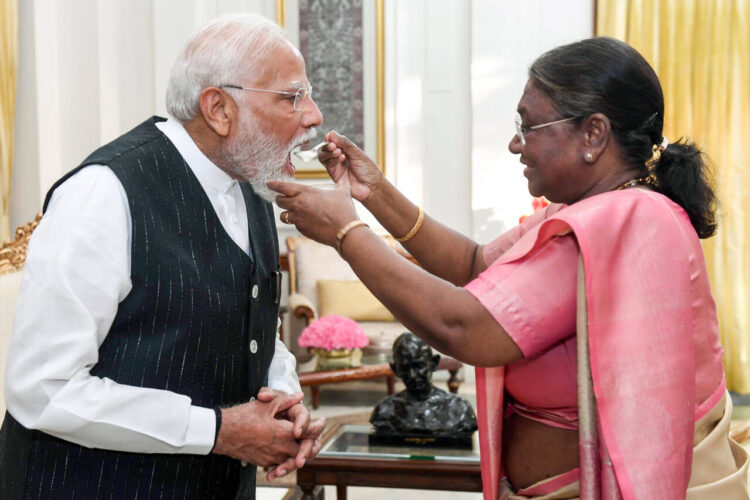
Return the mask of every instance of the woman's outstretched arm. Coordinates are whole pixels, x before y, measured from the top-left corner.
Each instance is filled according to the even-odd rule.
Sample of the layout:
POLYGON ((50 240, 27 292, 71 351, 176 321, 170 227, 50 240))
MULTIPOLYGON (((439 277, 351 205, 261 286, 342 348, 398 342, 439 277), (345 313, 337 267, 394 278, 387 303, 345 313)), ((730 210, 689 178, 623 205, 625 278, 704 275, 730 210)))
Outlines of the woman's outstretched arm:
POLYGON ((464 285, 486 268, 482 253, 482 247, 472 240, 440 223, 425 214, 417 231, 413 232, 420 217, 420 209, 389 182, 375 163, 347 138, 331 131, 325 137, 329 143, 318 155, 334 181, 338 182, 343 178, 347 178, 350 184, 352 197, 363 203, 389 233, 398 238, 413 233, 413 237, 401 243, 427 271, 456 285, 464 285))
POLYGON ((343 237, 336 238, 340 229, 357 220, 356 211, 352 202, 348 179, 342 178, 334 190, 322 190, 298 184, 273 182, 268 186, 280 193, 276 201, 303 234, 324 244, 339 247, 342 255, 360 279, 387 308, 409 329, 440 351, 472 365, 485 366, 503 365, 522 358, 522 352, 508 334, 477 299, 466 290, 411 263, 397 254, 377 235, 365 226, 353 226, 343 237))

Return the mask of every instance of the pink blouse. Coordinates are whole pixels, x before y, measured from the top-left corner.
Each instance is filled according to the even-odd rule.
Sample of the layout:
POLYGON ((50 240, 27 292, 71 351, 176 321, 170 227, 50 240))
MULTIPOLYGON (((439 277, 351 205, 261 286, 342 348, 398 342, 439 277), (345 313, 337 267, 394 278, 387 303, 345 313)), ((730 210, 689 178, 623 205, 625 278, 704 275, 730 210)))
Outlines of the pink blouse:
MULTIPOLYGON (((557 238, 525 258, 508 265, 492 266, 479 277, 467 285, 466 289, 478 298, 511 337, 523 353, 525 358, 505 368, 505 389, 512 398, 508 402, 508 408, 526 417, 553 426, 577 430, 576 353, 576 262, 578 250, 574 237, 569 235, 557 238)), ((486 246, 484 252, 485 261, 491 264, 531 228, 558 211, 563 205, 551 205, 539 211, 486 246)))

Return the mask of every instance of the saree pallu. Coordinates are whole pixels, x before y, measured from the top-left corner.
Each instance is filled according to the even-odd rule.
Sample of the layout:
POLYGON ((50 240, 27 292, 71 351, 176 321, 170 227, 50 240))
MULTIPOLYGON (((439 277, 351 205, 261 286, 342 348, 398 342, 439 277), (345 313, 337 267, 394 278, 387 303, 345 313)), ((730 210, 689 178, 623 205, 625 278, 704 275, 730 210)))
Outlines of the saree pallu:
MULTIPOLYGON (((684 210, 663 195, 638 189, 634 189, 593 196, 561 210, 524 235, 495 262, 500 265, 520 259, 556 236, 574 233, 584 264, 591 368, 601 439, 611 458, 619 488, 624 499, 683 499, 689 486, 693 461, 698 468, 704 467, 697 452, 694 460, 695 423, 710 413, 726 391, 722 384, 698 406, 696 391, 696 350, 717 335, 703 330, 693 308, 696 275, 705 271, 700 243, 684 210)), ((477 396, 483 479, 486 499, 497 500, 502 474, 500 454, 502 429, 503 368, 477 369, 477 396)), ((734 449, 734 470, 738 477, 745 475, 741 451, 734 449)), ((712 300, 707 284, 700 290, 700 300, 712 300)), ((746 490, 738 492, 739 498, 747 498, 746 490)), ((719 373, 706 374, 714 379, 721 378, 719 373)))
MULTIPOLYGON (((731 399, 725 389, 721 398, 708 413, 695 423, 692 468, 685 500, 747 500, 747 474, 750 461, 747 450, 728 437, 732 411, 731 399)), ((536 483, 528 487, 515 492, 505 478, 499 482, 498 500, 574 500, 579 498, 579 469, 574 470, 536 483)))

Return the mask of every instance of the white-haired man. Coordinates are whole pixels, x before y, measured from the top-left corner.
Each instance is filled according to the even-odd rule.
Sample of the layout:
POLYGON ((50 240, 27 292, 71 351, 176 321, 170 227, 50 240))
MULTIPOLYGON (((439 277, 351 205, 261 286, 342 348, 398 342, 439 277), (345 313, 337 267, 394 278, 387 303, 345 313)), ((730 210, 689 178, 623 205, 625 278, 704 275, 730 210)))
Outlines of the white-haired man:
POLYGON ((154 117, 96 151, 52 187, 45 201, 45 214, 30 243, 7 366, 6 395, 8 409, 0 435, 0 498, 254 498, 255 466, 242 467, 243 462, 272 468, 269 479, 287 474, 315 453, 324 421, 310 421, 295 372, 294 359, 277 337, 280 282, 277 238, 267 181, 293 174, 290 158, 292 148, 311 139, 323 117, 313 101, 302 55, 285 39, 281 28, 257 15, 239 15, 217 19, 187 42, 173 69, 166 97, 170 120, 154 117))

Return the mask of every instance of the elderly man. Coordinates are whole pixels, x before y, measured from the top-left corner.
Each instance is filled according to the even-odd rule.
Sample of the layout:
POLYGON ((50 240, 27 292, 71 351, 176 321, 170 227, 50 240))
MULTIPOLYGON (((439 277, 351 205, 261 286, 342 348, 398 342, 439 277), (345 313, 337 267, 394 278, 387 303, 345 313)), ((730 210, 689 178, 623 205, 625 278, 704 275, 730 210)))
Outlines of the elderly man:
POLYGON ((254 497, 255 466, 241 468, 248 463, 272 468, 269 479, 288 473, 315 453, 324 421, 310 421, 294 369, 294 359, 277 337, 280 280, 277 237, 267 182, 293 173, 290 150, 312 138, 323 117, 313 101, 302 55, 285 39, 280 28, 258 16, 244 15, 217 19, 190 40, 174 65, 166 96, 170 120, 154 117, 96 151, 52 187, 45 202, 45 215, 31 240, 8 360, 6 393, 8 410, 0 434, 0 498, 233 498, 239 489, 254 497))

